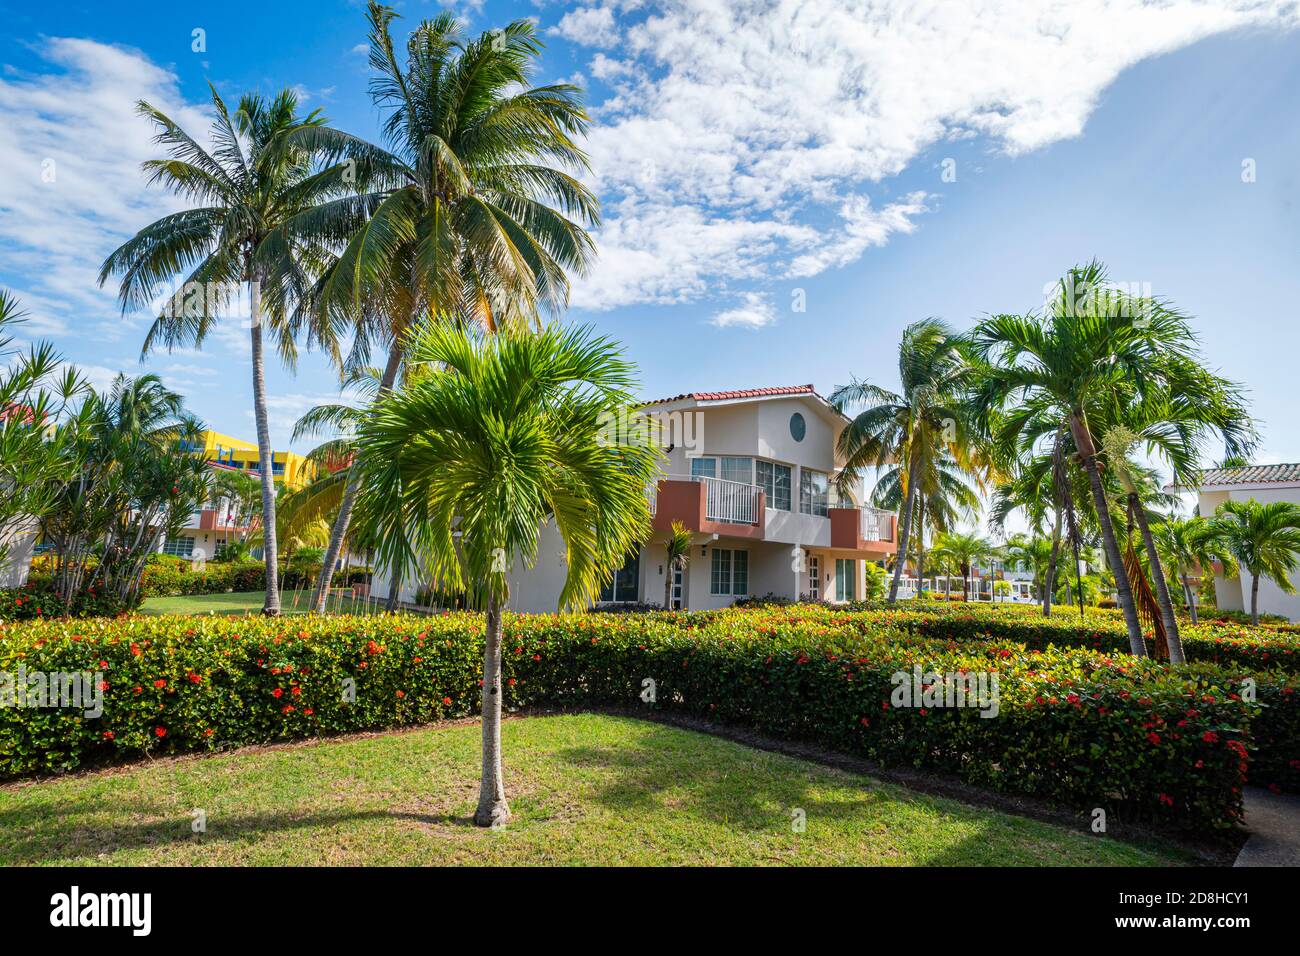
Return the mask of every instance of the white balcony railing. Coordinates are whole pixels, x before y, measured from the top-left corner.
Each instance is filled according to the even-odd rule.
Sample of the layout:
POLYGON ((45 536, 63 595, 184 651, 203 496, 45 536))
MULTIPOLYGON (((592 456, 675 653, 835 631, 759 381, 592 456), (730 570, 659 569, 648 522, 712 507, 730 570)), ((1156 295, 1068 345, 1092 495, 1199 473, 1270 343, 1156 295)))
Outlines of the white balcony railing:
POLYGON ((657 515, 657 494, 658 486, 657 482, 653 482, 647 485, 647 495, 649 507, 649 512, 652 517, 657 515))
POLYGON ((758 497, 762 490, 758 485, 704 476, 692 475, 688 476, 671 476, 673 480, 687 480, 703 483, 706 487, 706 520, 737 524, 758 524, 758 497))
POLYGON ((892 512, 865 507, 860 510, 862 538, 868 541, 892 541, 894 516, 892 512))

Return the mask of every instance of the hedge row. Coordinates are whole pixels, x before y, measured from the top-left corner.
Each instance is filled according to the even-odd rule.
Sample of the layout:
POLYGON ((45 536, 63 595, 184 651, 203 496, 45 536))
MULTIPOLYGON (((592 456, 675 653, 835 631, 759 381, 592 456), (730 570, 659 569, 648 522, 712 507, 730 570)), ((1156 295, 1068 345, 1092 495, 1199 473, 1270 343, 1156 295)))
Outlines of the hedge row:
MULTIPOLYGON (((1265 629, 1207 624, 1184 629, 1184 648, 1190 662, 1186 667, 1240 687, 1246 679, 1253 679, 1259 710, 1254 725, 1256 752, 1250 772, 1253 784, 1300 793, 1300 643, 1292 636, 1265 629)), ((791 620, 816 621, 823 627, 847 627, 867 634, 889 626, 924 637, 958 644, 988 642, 992 654, 1012 646, 1040 652, 1060 648, 1086 649, 1129 661, 1127 632, 1104 619, 1086 618, 1082 628, 1077 617, 1061 616, 1046 619, 1018 608, 937 608, 903 610, 821 611, 799 606, 786 613, 791 620)))
MULTIPOLYGON (((936 606, 932 604, 913 607, 901 605, 886 609, 880 605, 854 606, 870 613, 873 626, 878 620, 905 627, 924 634, 955 639, 1007 638, 1033 647, 1062 646, 1128 653, 1129 644, 1123 620, 1116 613, 1090 612, 1081 621, 1077 612, 1059 611, 1048 619, 1026 606, 1004 605, 936 606)), ((1275 628, 1206 621, 1197 625, 1182 623, 1180 633, 1187 661, 1284 670, 1300 675, 1300 636, 1275 628)), ((1154 649, 1148 632, 1148 651, 1154 649)))
MULTIPOLYGON (((209 563, 204 571, 196 571, 174 561, 147 565, 142 578, 141 597, 146 598, 260 591, 265 590, 265 566, 256 562, 209 563)), ((69 609, 54 591, 49 574, 34 572, 25 587, 16 589, 0 589, 0 622, 75 615, 79 617, 112 616, 134 609, 104 595, 80 595, 69 609)), ((315 587, 315 576, 282 569, 281 587, 286 590, 315 587)), ((352 568, 348 572, 336 571, 333 578, 334 587, 366 583, 370 570, 363 568, 352 568)))
MULTIPOLYGON (((721 615, 521 616, 506 619, 504 706, 630 706, 678 711, 810 741, 889 764, 936 768, 980 785, 1056 799, 1085 812, 1099 806, 1191 826, 1229 826, 1239 818, 1255 707, 1238 698, 1234 684, 1213 668, 1176 669, 1079 650, 964 645, 886 626, 864 630, 835 623, 828 613, 804 619, 758 609, 721 615), (984 719, 975 708, 893 705, 894 675, 914 668, 946 674, 998 674, 998 716, 984 719)), ((468 613, 428 618, 398 617, 265 619, 175 618, 38 622, 0 628, 0 671, 100 672, 105 686, 103 715, 95 720, 70 709, 0 708, 0 777, 61 771, 118 758, 413 724, 473 713, 478 705, 482 622, 468 613)))

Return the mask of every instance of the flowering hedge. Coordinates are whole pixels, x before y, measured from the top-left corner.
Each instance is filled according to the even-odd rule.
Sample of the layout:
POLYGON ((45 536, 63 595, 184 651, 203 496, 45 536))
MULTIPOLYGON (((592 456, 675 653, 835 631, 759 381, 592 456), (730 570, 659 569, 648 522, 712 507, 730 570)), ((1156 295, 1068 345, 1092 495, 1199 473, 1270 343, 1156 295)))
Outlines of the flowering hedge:
MULTIPOLYGON (((1231 678, 1212 666, 1171 669, 1153 662, 1077 649, 1042 649, 932 639, 895 626, 847 626, 834 612, 763 609, 705 615, 521 616, 507 617, 503 693, 507 706, 632 706, 712 717, 772 734, 796 737, 894 765, 937 768, 982 786, 1058 799, 1083 811, 1107 807, 1189 825, 1229 826, 1239 817, 1256 707, 1240 700, 1231 678), (947 674, 996 672, 1000 681, 997 717, 984 719, 976 709, 892 705, 893 675, 914 667, 947 674)), ((34 622, 0 627, 0 671, 102 673, 103 715, 92 719, 70 709, 0 708, 0 778, 66 770, 110 759, 413 724, 476 712, 483 623, 473 614, 449 614, 430 618, 404 616, 268 619, 173 618, 34 622)))

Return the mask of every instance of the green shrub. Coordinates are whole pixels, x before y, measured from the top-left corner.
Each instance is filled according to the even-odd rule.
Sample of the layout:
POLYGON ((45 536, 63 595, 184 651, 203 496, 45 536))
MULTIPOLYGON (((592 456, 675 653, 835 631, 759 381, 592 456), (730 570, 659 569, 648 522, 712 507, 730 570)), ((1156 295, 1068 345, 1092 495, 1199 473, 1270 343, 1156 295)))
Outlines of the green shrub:
MULTIPOLYGON (((883 762, 942 770, 979 785, 1057 799, 1081 810, 1107 807, 1189 825, 1229 826, 1239 818, 1254 707, 1234 697, 1234 687, 1214 668, 1172 669, 1152 662, 1069 649, 1036 650, 930 639, 893 626, 864 627, 838 611, 771 608, 692 614, 511 616, 506 620, 502 690, 506 706, 632 706, 687 713, 805 740, 883 762), (986 720, 974 709, 892 707, 893 675, 916 666, 943 673, 997 670, 1000 716, 986 720)), ((0 708, 0 777, 59 771, 119 758, 412 724, 473 713, 478 707, 482 622, 477 615, 457 613, 430 617, 401 616, 275 619, 172 618, 35 622, 0 628, 0 671, 101 672, 106 685, 103 717, 90 720, 69 709, 0 708)))

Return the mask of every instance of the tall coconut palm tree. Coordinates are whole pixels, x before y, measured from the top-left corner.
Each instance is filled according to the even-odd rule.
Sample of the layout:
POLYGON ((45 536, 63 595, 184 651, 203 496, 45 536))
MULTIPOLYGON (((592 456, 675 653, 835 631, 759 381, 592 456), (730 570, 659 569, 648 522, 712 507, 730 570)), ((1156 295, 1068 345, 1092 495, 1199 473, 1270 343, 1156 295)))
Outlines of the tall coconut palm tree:
MULTIPOLYGON (((588 169, 587 158, 576 142, 590 125, 580 89, 570 84, 531 85, 542 47, 534 24, 524 19, 466 42, 457 17, 447 11, 419 24, 405 44, 405 64, 399 62, 389 27, 397 15, 388 7, 372 2, 368 7, 372 99, 384 113, 384 149, 324 127, 302 130, 293 141, 352 169, 361 193, 307 210, 285 224, 284 236, 325 241, 330 264, 308 298, 318 324, 332 324, 325 316, 350 320, 355 334, 354 363, 364 365, 372 342, 385 342, 389 351, 380 389, 392 389, 402 358, 405 331, 424 317, 497 329, 510 324, 536 324, 543 313, 557 314, 567 304, 570 272, 585 273, 595 255, 587 229, 599 224, 599 201, 576 177, 588 169)), ((325 568, 332 566, 345 535, 357 489, 351 482, 346 488, 326 554, 325 568)), ((324 606, 324 571, 314 601, 324 606)))
POLYGON ((1004 556, 1008 561, 1027 565, 1033 573, 1032 583, 1035 589, 1041 594, 1048 588, 1048 573, 1056 549, 1052 540, 1040 534, 1020 534, 1009 537, 1003 551, 1004 556))
POLYGON ((1244 501, 1230 500, 1219 506, 1213 519, 1216 531, 1226 549, 1252 577, 1251 598, 1251 616, 1253 624, 1259 624, 1258 592, 1261 577, 1269 577, 1285 594, 1296 592, 1289 575, 1300 565, 1300 506, 1287 502, 1262 503, 1250 498, 1244 501))
MULTIPOLYGON (((259 453, 267 586, 264 614, 279 614, 274 481, 265 384, 264 329, 268 327, 284 360, 294 360, 296 327, 285 320, 286 287, 305 288, 313 254, 300 243, 264 244, 273 231, 304 209, 336 194, 342 184, 338 174, 315 172, 311 152, 290 142, 297 132, 324 126, 320 114, 298 115, 296 94, 286 89, 270 102, 253 93, 242 97, 233 117, 214 87, 210 90, 215 117, 210 134, 214 147, 211 153, 165 113, 141 100, 137 111, 157 127, 156 143, 166 148, 167 158, 146 161, 144 168, 151 182, 165 185, 196 205, 151 223, 113 252, 102 265, 99 283, 120 275, 119 297, 123 310, 150 306, 158 292, 180 275, 185 283, 166 301, 145 338, 144 354, 156 347, 201 346, 216 321, 230 310, 240 285, 246 289, 249 312, 254 407, 259 453)), ((311 335, 328 348, 335 348, 330 329, 314 329, 311 335)))
POLYGON ((585 607, 594 600, 634 545, 647 539, 650 523, 646 485, 657 477, 658 451, 651 443, 616 444, 602 441, 602 423, 632 405, 633 369, 613 343, 580 328, 547 327, 534 334, 511 328, 489 336, 431 321, 414 334, 407 361, 438 369, 381 398, 360 432, 358 518, 363 528, 407 527, 410 536, 374 534, 379 562, 390 568, 420 567, 436 587, 460 592, 472 582, 484 597, 486 626, 482 702, 482 777, 476 824, 487 826, 504 822, 510 816, 501 769, 500 734, 501 696, 500 678, 502 613, 509 604, 508 569, 535 561, 543 523, 552 522, 566 544, 567 576, 559 598, 560 607, 585 607))
MULTIPOLYGON (((923 460, 915 499, 911 538, 915 542, 910 553, 915 559, 914 567, 918 583, 917 592, 919 597, 925 574, 925 545, 927 532, 932 532, 932 538, 954 530, 962 520, 973 520, 980 507, 979 495, 971 483, 970 477, 945 450, 934 456, 928 456, 923 460)), ((883 470, 872 491, 870 501, 873 506, 899 513, 905 501, 907 484, 905 468, 892 464, 883 470)))
POLYGON ((1200 516, 1184 519, 1168 518, 1152 527, 1154 542, 1166 570, 1177 579, 1183 590, 1184 598, 1193 624, 1198 623, 1198 612, 1191 577, 1192 573, 1202 573, 1216 562, 1220 563, 1226 576, 1234 576, 1239 573, 1236 559, 1222 540, 1220 526, 1200 516))
MULTIPOLYGON (((1230 454, 1249 447, 1253 434, 1247 422, 1235 430, 1224 425, 1235 387, 1203 370, 1196 352, 1196 339, 1185 316, 1163 301, 1130 295, 1109 285, 1105 267, 1096 261, 1070 270, 1057 285, 1045 315, 998 315, 981 322, 971 335, 975 352, 983 361, 975 408, 986 413, 1016 403, 1033 415, 1053 415, 1068 429, 1089 483, 1108 564, 1115 580, 1133 655, 1146 656, 1146 648, 1108 505, 1094 419, 1123 420, 1120 415, 1099 416, 1096 411, 1121 400, 1138 407, 1166 404, 1177 395, 1209 417, 1223 433, 1230 454)), ((1143 415, 1150 427, 1156 418, 1143 415)))
MULTIPOLYGON (((924 476, 946 452, 966 472, 976 472, 981 453, 969 420, 969 405, 963 399, 972 371, 963 351, 961 338, 940 320, 929 317, 905 328, 899 349, 899 374, 902 392, 898 394, 864 381, 855 381, 834 391, 830 399, 839 411, 861 409, 839 435, 838 451, 846 463, 837 479, 843 494, 858 484, 866 468, 900 464, 903 493, 899 524, 898 555, 907 556, 915 504, 924 476)), ((887 602, 896 603, 904 561, 896 561, 887 602)))

